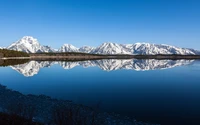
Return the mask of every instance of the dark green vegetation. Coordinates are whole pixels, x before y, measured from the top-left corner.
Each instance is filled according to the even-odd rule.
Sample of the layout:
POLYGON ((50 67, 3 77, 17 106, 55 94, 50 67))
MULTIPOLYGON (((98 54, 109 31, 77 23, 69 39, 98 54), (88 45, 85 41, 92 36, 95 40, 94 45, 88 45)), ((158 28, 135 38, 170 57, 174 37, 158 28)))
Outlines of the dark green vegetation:
POLYGON ((124 54, 122 55, 118 54, 120 55, 115 54, 114 56, 114 54, 112 55, 96 54, 85 53, 77 52, 64 52, 62 53, 35 53, 29 54, 31 58, 77 58, 82 59, 80 58, 85 59, 83 58, 88 59, 97 59, 97 58, 102 59, 106 59, 113 58, 111 59, 117 58, 115 59, 124 58, 132 58, 132 55, 126 55, 124 54))
POLYGON ((34 57, 32 58, 37 59, 45 60, 41 58, 56 59, 62 59, 67 58, 74 57, 74 59, 80 59, 78 60, 89 59, 133 59, 131 58, 140 59, 170 59, 174 60, 185 59, 200 59, 200 55, 185 55, 167 54, 149 55, 136 55, 118 54, 107 55, 99 54, 82 53, 76 52, 67 52, 63 53, 40 53, 30 54, 30 57, 34 57))
POLYGON ((172 54, 164 55, 160 54, 156 55, 136 55, 118 54, 110 54, 112 55, 98 54, 83 53, 79 52, 72 52, 54 53, 33 53, 29 54, 24 52, 17 51, 4 49, 0 49, 0 58, 7 57, 31 57, 34 61, 35 59, 38 60, 54 59, 56 60, 60 59, 62 60, 70 58, 70 60, 79 60, 96 59, 129 59, 133 58, 138 59, 171 59, 175 60, 182 59, 200 59, 200 55, 180 55, 172 54))
POLYGON ((0 66, 4 66, 2 67, 6 66, 10 66, 22 64, 29 62, 29 60, 25 59, 15 59, 5 60, 1 60, 0 58, 0 66))
POLYGON ((185 59, 189 60, 192 59, 200 59, 200 55, 179 55, 173 54, 165 55, 160 54, 156 55, 134 55, 133 58, 140 59, 159 59, 157 60, 168 59, 174 60, 185 59))
POLYGON ((4 49, 0 49, 0 58, 7 57, 29 57, 29 54, 28 54, 24 52, 17 51, 4 49))
POLYGON ((98 54, 92 54, 88 53, 74 52, 60 52, 58 53, 32 53, 28 55, 33 56, 89 56, 87 55, 94 56, 104 56, 106 55, 98 54))
POLYGON ((0 113, 0 124, 3 125, 42 125, 42 124, 34 122, 31 121, 33 120, 29 120, 17 115, 13 114, 0 113))

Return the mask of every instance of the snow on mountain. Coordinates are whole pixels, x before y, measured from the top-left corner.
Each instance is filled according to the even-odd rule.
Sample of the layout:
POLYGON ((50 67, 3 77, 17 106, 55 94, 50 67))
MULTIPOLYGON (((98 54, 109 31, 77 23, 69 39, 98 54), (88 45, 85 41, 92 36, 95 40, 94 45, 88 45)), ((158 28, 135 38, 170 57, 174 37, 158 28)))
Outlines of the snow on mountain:
POLYGON ((200 54, 200 52, 192 49, 180 48, 172 46, 161 44, 157 44, 143 43, 127 44, 127 45, 112 43, 105 43, 95 49, 91 51, 91 53, 98 54, 132 54, 136 55, 139 54, 148 55, 165 54, 176 54, 187 55, 191 55, 200 54))
POLYGON ((91 53, 98 54, 131 54, 131 52, 126 51, 121 45, 114 43, 104 43, 95 49, 91 51, 91 53))
POLYGON ((40 68, 49 67, 50 67, 55 64, 59 64, 61 66, 66 70, 71 69, 77 66, 83 66, 84 68, 96 66, 105 71, 119 70, 122 69, 127 70, 146 71, 151 70, 166 69, 184 65, 188 65, 194 62, 194 60, 157 60, 153 59, 147 60, 130 59, 128 60, 110 59, 109 60, 105 59, 106 60, 93 60, 87 61, 69 62, 61 62, 43 61, 31 61, 27 63, 18 65, 16 66, 11 66, 11 68, 17 71, 27 77, 36 75, 39 72, 40 68))
POLYGON ((54 51, 54 50, 47 46, 41 46, 37 39, 34 38, 30 36, 24 36, 23 38, 12 44, 8 47, 6 48, 12 50, 21 51, 29 53, 45 52, 49 52, 54 51))
POLYGON ((79 52, 79 49, 74 46, 70 44, 65 44, 57 51, 62 52, 79 52))
MULTIPOLYGON (((196 54, 195 50, 190 49, 180 48, 168 45, 161 44, 157 44, 143 43, 135 43, 137 44, 133 44, 132 47, 132 53, 135 54, 153 55, 160 54, 175 54, 190 55, 194 55, 196 54)), ((126 49, 129 49, 130 51, 131 46, 130 46, 126 49)))
POLYGON ((79 47, 79 52, 87 53, 91 53, 91 50, 92 52, 95 48, 96 47, 84 46, 80 48, 79 47))
MULTIPOLYGON (((56 50, 48 46, 42 46, 41 51, 42 52, 47 52, 45 53, 52 52, 58 52, 56 50)), ((39 51, 38 50, 38 52, 39 52, 39 51)))
POLYGON ((76 48, 76 47, 70 44, 65 44, 58 50, 50 48, 52 47, 46 46, 42 46, 38 41, 38 40, 30 36, 26 36, 21 39, 7 47, 7 49, 13 50, 22 51, 29 53, 46 52, 79 52, 97 54, 142 54, 147 55, 166 54, 174 54, 191 55, 200 54, 200 51, 195 50, 191 49, 181 48, 173 46, 161 44, 139 43, 131 44, 122 45, 124 44, 108 43, 104 43, 98 47, 94 48, 95 47, 84 46, 80 48, 76 48))

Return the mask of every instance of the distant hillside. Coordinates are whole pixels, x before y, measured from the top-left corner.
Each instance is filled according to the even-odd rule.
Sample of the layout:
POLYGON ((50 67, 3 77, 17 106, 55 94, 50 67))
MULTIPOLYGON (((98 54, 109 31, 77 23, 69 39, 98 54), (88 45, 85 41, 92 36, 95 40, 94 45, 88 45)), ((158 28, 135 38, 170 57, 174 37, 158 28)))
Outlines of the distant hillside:
POLYGON ((12 50, 2 49, 0 49, 0 58, 7 57, 29 57, 29 54, 28 54, 24 52, 12 50))

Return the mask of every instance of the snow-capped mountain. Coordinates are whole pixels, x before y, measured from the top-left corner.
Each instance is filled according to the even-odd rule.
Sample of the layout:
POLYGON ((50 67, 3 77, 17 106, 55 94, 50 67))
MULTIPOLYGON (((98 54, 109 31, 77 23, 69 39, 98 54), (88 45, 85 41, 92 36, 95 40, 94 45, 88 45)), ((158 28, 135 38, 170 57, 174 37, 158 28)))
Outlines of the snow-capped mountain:
POLYGON ((174 54, 187 55, 191 55, 200 54, 200 51, 195 50, 191 49, 181 48, 168 45, 160 44, 141 43, 130 44, 122 45, 124 44, 109 43, 105 43, 103 44, 92 51, 91 52, 91 53, 98 54, 132 54, 137 55, 141 54, 146 55, 166 54, 174 54))
POLYGON ((39 53, 39 51, 42 52, 47 52, 45 53, 52 52, 56 52, 56 50, 48 46, 42 46, 42 49, 38 51, 39 53))
POLYGON ((135 43, 137 44, 133 44, 131 47, 130 45, 126 48, 130 50, 131 50, 133 54, 141 54, 148 55, 163 54, 175 54, 190 55, 195 55, 196 53, 196 51, 191 49, 180 48, 168 45, 160 44, 161 45, 146 43, 135 43))
POLYGON ((131 60, 124 60, 112 59, 106 60, 91 60, 85 61, 69 62, 65 62, 59 61, 61 62, 43 61, 31 61, 27 63, 14 66, 11 66, 11 68, 17 71, 27 77, 33 76, 37 74, 41 68, 48 67, 50 67, 55 64, 59 64, 61 66, 66 70, 71 69, 77 66, 81 66, 85 68, 89 67, 93 67, 96 66, 105 71, 120 70, 120 69, 129 70, 143 71, 152 70, 164 69, 171 68, 178 66, 186 65, 190 64, 195 61, 193 60, 157 60, 153 59, 147 60, 139 60, 135 59, 131 60))
POLYGON ((57 51, 62 52, 79 52, 79 49, 74 46, 70 44, 65 44, 57 51))
POLYGON ((173 46, 161 44, 140 43, 131 44, 127 44, 123 45, 124 44, 108 43, 104 43, 99 46, 100 47, 93 48, 95 47, 84 46, 80 48, 78 48, 70 44, 64 44, 61 48, 57 50, 52 48, 48 46, 42 46, 38 41, 38 40, 30 36, 26 36, 9 46, 9 47, 6 48, 12 50, 23 51, 29 53, 48 52, 79 52, 97 54, 137 54, 151 55, 162 54, 172 54, 191 55, 200 55, 200 51, 199 51, 192 49, 181 48, 173 46))
POLYGON ((91 53, 96 54, 130 54, 132 53, 128 51, 120 45, 115 43, 104 43, 95 49, 91 51, 91 53))
POLYGON ((91 50, 92 52, 95 48, 96 47, 84 46, 80 48, 79 47, 79 52, 87 53, 91 53, 91 50))
POLYGON ((40 44, 37 39, 34 38, 30 36, 24 36, 23 38, 12 44, 8 47, 6 48, 12 50, 21 51, 29 53, 45 52, 54 52, 54 49, 49 48, 51 47, 45 46, 40 45, 40 44))

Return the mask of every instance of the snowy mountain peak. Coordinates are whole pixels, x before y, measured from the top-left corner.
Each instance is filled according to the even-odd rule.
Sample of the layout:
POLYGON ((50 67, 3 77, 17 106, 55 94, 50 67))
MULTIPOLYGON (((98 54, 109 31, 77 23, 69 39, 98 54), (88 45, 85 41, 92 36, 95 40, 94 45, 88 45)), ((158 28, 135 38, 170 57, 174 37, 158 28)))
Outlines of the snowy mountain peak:
POLYGON ((96 48, 94 47, 86 46, 82 46, 84 47, 79 48, 79 51, 85 53, 92 53, 90 52, 96 48))
POLYGON ((110 42, 106 42, 101 45, 102 46, 115 47, 115 46, 119 47, 119 44, 110 42))
POLYGON ((8 47, 6 48, 12 50, 21 51, 29 53, 45 52, 54 52, 54 50, 47 46, 41 46, 37 39, 31 36, 25 36, 21 38, 21 39, 16 42, 12 44, 8 47))
POLYGON ((29 45, 27 44, 34 45, 39 45, 39 43, 37 39, 32 37, 33 36, 25 36, 23 37, 11 45, 22 44, 26 44, 29 45))
POLYGON ((17 42, 24 42, 32 44, 39 44, 38 40, 37 39, 32 37, 33 36, 25 36, 20 40, 17 42))
POLYGON ((162 44, 158 44, 142 43, 135 43, 137 44, 133 44, 133 54, 143 54, 148 55, 163 54, 175 54, 190 55, 194 55, 196 54, 195 50, 191 49, 180 48, 173 46, 162 44))
POLYGON ((97 54, 132 54, 137 55, 141 54, 146 55, 167 54, 171 54, 190 55, 196 55, 194 54, 200 55, 200 51, 194 50, 193 49, 181 48, 164 44, 157 44, 145 43, 125 44, 120 44, 109 42, 104 43, 99 46, 95 48, 95 47, 84 46, 80 48, 78 48, 70 44, 64 44, 60 49, 56 50, 48 46, 44 46, 40 45, 40 44, 37 39, 36 39, 31 36, 24 36, 23 38, 12 44, 8 47, 6 48, 12 50, 23 51, 28 53, 47 52, 79 52, 97 54))
POLYGON ((130 54, 130 52, 128 52, 120 45, 115 43, 107 42, 108 43, 104 43, 92 51, 91 52, 91 53, 100 54, 130 54))
POLYGON ((65 44, 57 51, 62 52, 79 52, 79 49, 74 46, 70 44, 65 44))
POLYGON ((71 44, 64 44, 63 46, 75 48, 77 48, 71 44))
POLYGON ((41 46, 37 40, 37 39, 34 38, 30 36, 25 36, 16 42, 12 44, 7 48, 11 50, 23 51, 29 53, 34 53, 38 51, 41 47, 41 46))

